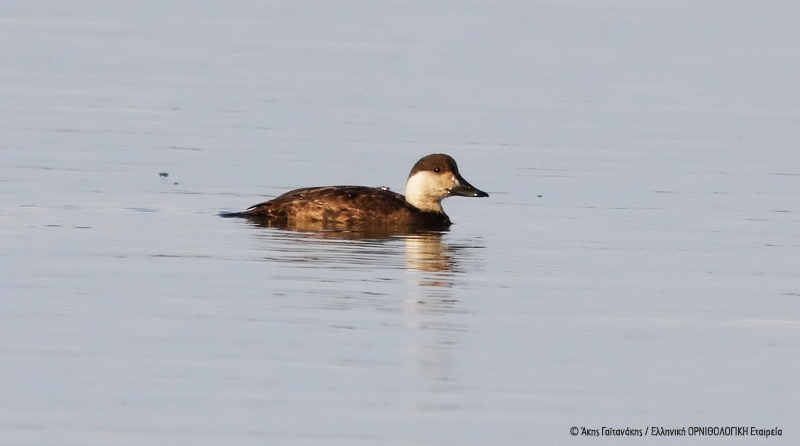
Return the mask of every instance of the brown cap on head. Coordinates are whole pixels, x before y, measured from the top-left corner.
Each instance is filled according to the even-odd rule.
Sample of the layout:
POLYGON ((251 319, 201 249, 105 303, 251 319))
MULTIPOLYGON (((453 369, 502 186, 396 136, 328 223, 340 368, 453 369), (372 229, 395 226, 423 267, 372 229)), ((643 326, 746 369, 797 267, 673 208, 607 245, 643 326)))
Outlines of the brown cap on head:
POLYGON ((430 171, 435 173, 450 172, 454 173, 458 176, 458 170, 457 165, 454 159, 448 155, 444 154, 431 154, 422 158, 415 164, 410 173, 409 177, 420 171, 430 171))

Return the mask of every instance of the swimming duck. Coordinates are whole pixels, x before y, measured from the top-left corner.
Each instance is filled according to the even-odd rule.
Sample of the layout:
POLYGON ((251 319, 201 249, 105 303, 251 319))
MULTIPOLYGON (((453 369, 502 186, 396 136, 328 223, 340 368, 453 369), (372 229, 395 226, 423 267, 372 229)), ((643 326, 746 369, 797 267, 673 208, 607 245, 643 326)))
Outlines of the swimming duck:
POLYGON ((337 186, 304 188, 293 190, 273 199, 253 206, 242 212, 219 214, 225 217, 242 217, 270 226, 298 229, 373 228, 377 226, 397 229, 404 232, 414 230, 446 230, 452 223, 440 204, 442 200, 450 196, 488 197, 487 193, 475 188, 462 177, 453 158, 444 154, 432 154, 422 158, 413 167, 407 180, 405 196, 386 189, 361 186, 337 186))

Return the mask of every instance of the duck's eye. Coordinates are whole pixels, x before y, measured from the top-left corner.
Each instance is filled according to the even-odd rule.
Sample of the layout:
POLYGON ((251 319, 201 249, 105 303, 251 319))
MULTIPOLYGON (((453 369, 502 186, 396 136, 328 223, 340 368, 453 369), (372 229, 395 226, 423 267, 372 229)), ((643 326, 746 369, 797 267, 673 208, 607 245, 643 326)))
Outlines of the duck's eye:
POLYGON ((440 173, 441 169, 438 167, 436 167, 433 169, 435 173, 440 173))

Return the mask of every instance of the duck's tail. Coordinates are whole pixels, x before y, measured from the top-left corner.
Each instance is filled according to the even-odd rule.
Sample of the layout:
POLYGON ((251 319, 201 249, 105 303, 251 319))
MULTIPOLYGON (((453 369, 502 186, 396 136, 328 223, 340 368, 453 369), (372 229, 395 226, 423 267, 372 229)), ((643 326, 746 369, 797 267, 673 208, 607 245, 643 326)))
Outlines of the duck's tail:
POLYGON ((252 217, 252 215, 246 211, 242 211, 244 212, 221 212, 218 214, 220 217, 227 218, 241 218, 252 217))

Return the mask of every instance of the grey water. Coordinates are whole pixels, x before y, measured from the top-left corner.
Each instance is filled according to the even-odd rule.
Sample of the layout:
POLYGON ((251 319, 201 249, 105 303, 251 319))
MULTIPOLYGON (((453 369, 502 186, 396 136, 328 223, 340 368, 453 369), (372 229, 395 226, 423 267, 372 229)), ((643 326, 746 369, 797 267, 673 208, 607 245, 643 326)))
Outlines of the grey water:
MULTIPOLYGON (((61 2, 38 0, 0 4, 0 303, 0 443, 5 445, 278 444, 450 445, 591 443, 618 444, 623 437, 573 438, 570 428, 640 430, 647 443, 674 443, 676 438, 652 436, 652 427, 739 426, 782 430, 769 444, 797 444, 800 391, 800 83, 800 6, 793 2, 574 1, 508 2, 61 2), (455 225, 447 232, 365 239, 338 234, 285 231, 218 217, 298 187, 343 184, 386 186, 400 193, 413 162, 429 153, 450 153, 469 182, 491 195, 487 199, 449 198, 443 204, 455 225)), ((693 444, 753 444, 750 435, 680 438, 693 444)))

